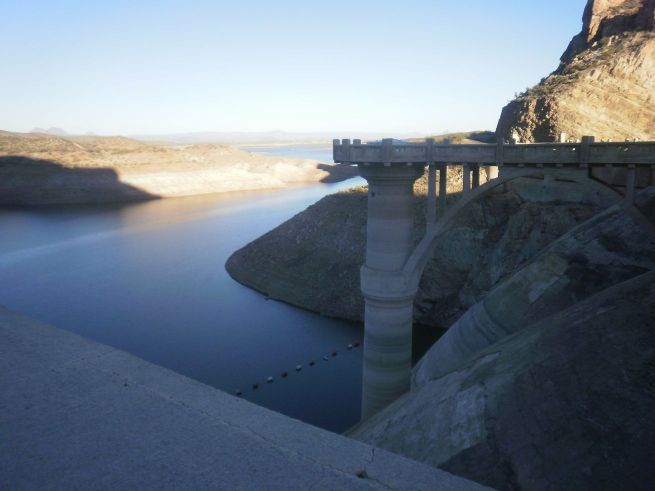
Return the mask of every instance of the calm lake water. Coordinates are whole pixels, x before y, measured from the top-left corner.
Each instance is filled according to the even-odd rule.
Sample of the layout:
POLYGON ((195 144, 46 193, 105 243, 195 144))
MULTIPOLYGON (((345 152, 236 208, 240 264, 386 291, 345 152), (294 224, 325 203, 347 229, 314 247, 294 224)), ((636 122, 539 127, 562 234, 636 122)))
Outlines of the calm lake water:
MULTIPOLYGON (((345 183, 309 186, 280 191, 245 192, 153 201, 126 205, 81 206, 24 210, 0 210, 0 304, 46 322, 118 348, 228 392, 240 389, 247 400, 332 431, 343 431, 358 421, 361 387, 362 349, 346 350, 348 344, 361 339, 362 326, 323 317, 268 299, 230 279, 223 266, 231 253, 296 214, 325 195, 361 182, 358 178, 345 183), (274 383, 266 383, 267 376, 275 376, 274 383), (303 367, 299 373, 293 368, 300 363, 303 367), (286 379, 279 376, 284 370, 289 374, 286 379)), ((301 149, 291 148, 283 155, 304 156, 301 149)))
POLYGON ((279 145, 281 146, 250 146, 242 147, 242 149, 253 152, 264 153, 270 155, 295 157, 312 159, 330 163, 333 162, 332 157, 332 143, 327 144, 308 144, 289 146, 279 145))

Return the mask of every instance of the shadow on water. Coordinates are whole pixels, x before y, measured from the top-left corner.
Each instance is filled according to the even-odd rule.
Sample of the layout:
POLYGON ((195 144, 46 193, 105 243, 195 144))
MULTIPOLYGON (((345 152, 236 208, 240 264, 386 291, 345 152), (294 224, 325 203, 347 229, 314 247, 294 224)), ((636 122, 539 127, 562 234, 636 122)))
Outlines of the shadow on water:
MULTIPOLYGON (((230 254, 298 213, 327 194, 361 182, 335 184, 318 184, 281 190, 251 191, 123 203, 9 208, 0 209, 0 304, 26 315, 127 352, 227 392, 241 391, 244 399, 320 427, 339 432, 353 425, 359 418, 362 349, 347 349, 348 344, 361 339, 361 326, 329 318, 272 301, 230 279, 223 266, 230 254)), ((18 184, 31 191, 38 185, 54 192, 57 187, 80 179, 59 164, 12 157, 0 160, 0 200, 6 203, 18 184), (23 164, 21 181, 5 182, 16 173, 15 166, 23 164), (42 176, 45 169, 52 178, 53 182, 42 176), (42 175, 31 181, 30 173, 42 175)), ((154 197, 120 183, 119 177, 109 169, 82 170, 81 176, 96 175, 139 200, 154 197)))
POLYGON ((335 165, 331 165, 320 163, 317 166, 318 169, 328 172, 328 175, 321 179, 320 183, 332 183, 339 182, 358 176, 358 170, 356 166, 344 165, 339 164, 335 165))
POLYGON ((57 161, 31 158, 18 155, 0 156, 0 206, 26 206, 60 204, 95 203, 106 203, 130 201, 140 201, 161 198, 159 196, 122 182, 117 172, 110 168, 99 168, 69 167, 57 161))

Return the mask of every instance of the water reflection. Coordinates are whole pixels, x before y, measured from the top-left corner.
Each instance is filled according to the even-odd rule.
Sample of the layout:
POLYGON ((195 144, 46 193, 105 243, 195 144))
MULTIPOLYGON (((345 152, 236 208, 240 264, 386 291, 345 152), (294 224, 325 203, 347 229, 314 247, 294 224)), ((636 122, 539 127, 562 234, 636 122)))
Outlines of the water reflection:
POLYGON ((270 300, 236 283, 226 274, 223 264, 232 252, 307 207, 323 195, 362 181, 355 180, 334 185, 318 185, 279 191, 254 191, 153 201, 126 205, 76 206, 54 209, 0 210, 0 300, 2 304, 36 318, 121 349, 229 392, 242 388, 247 399, 336 432, 345 429, 358 419, 361 376, 361 350, 346 350, 347 345, 360 337, 361 327, 323 317, 270 300), (320 358, 334 350, 340 353, 325 362, 320 358), (266 376, 275 376, 275 382, 266 384, 266 376), (298 363, 305 367, 299 373, 293 369, 298 363), (257 392, 250 389, 254 382, 260 382, 257 392), (278 375, 284 370, 290 373, 284 380, 278 375))

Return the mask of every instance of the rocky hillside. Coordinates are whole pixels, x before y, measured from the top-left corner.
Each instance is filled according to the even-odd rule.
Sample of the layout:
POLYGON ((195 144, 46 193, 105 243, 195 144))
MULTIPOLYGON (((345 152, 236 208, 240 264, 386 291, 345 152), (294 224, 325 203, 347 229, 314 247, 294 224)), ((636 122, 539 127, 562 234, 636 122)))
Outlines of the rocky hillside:
POLYGON ((179 145, 152 144, 122 137, 65 137, 43 134, 22 134, 0 131, 0 205, 23 205, 123 201, 253 189, 276 188, 302 183, 341 180, 354 175, 354 169, 326 164, 311 160, 267 156, 246 152, 230 146, 211 144, 179 145))
POLYGON ((506 139, 515 138, 523 142, 557 141, 562 133, 579 140, 583 135, 593 135, 598 139, 621 141, 627 138, 645 140, 655 139, 655 34, 654 30, 655 0, 589 0, 584 12, 582 32, 574 37, 562 57, 560 66, 540 83, 522 94, 503 109, 496 131, 506 139))
POLYGON ((550 245, 460 317, 428 352, 415 369, 413 390, 350 432, 353 437, 500 489, 649 489, 655 477, 652 448, 655 443, 655 423, 650 415, 655 399, 655 188, 641 192, 638 201, 640 212, 617 204, 579 226, 550 245))
MULTIPOLYGON (((434 255, 426 268, 415 303, 415 320, 418 324, 447 327, 495 285, 550 243, 607 206, 613 198, 598 196, 583 185, 558 181, 551 188, 544 188, 541 180, 520 179, 490 193, 483 199, 464 208, 457 219, 438 241, 434 255)), ((326 197, 285 223, 234 253, 226 264, 227 270, 235 279, 274 298, 328 315, 356 320, 363 319, 363 300, 359 287, 359 268, 364 261, 366 214, 366 188, 358 188, 326 197)), ((415 234, 418 240, 424 229, 426 181, 423 177, 415 187, 415 234)), ((461 189, 461 171, 453 167, 449 172, 449 202, 457 201, 461 189)))
MULTIPOLYGON (((644 273, 655 270, 655 228, 631 207, 618 204, 593 217, 556 240, 499 284, 450 325, 447 332, 415 368, 414 384, 418 386, 453 369, 459 361, 524 328, 599 292, 644 273)), ((652 188, 643 195, 654 194, 652 188)))
POLYGON ((652 417, 655 397, 655 273, 650 271, 605 290, 524 329, 460 361, 445 373, 429 380, 419 388, 411 391, 354 430, 351 436, 374 445, 494 487, 500 490, 650 490, 655 479, 655 421, 652 417))

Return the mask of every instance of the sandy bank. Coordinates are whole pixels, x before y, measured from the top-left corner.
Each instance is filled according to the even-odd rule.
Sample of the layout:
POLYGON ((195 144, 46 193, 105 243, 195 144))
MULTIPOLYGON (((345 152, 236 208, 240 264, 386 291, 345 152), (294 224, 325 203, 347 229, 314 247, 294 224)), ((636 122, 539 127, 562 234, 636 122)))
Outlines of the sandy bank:
POLYGON ((121 137, 59 137, 41 134, 23 134, 0 132, 0 205, 30 205, 127 201, 214 193, 230 191, 281 188, 302 183, 333 182, 355 176, 355 170, 313 160, 271 156, 251 153, 230 146, 209 144, 187 145, 150 144, 121 137))

